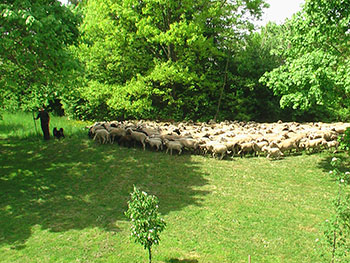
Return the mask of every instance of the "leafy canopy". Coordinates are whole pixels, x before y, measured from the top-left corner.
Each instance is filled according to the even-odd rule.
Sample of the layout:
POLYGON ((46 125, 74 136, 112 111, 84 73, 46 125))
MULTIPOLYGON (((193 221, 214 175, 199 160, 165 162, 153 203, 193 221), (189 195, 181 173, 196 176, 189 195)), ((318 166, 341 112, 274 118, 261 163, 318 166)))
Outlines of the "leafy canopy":
POLYGON ((67 47, 76 43, 79 33, 78 28, 79 18, 67 6, 62 6, 60 2, 56 0, 47 0, 43 1, 29 0, 3 0, 0 5, 0 76, 0 85, 2 89, 0 96, 0 103, 7 108, 30 108, 57 98, 62 91, 62 87, 66 82, 71 71, 78 66, 73 59, 67 47), (6 104, 2 103, 6 98, 6 104))
POLYGON ((109 86, 107 93, 103 94, 103 108, 121 118, 170 118, 174 119, 197 118, 205 113, 213 116, 220 88, 223 81, 223 70, 227 57, 232 60, 232 55, 242 39, 253 27, 247 16, 254 16, 259 17, 265 4, 263 0, 227 1, 220 0, 212 1, 207 0, 191 1, 174 1, 156 0, 140 1, 122 0, 118 1, 110 0, 104 1, 90 0, 85 7, 85 18, 81 28, 83 41, 79 48, 78 54, 86 69, 85 86, 78 91, 86 104, 90 104, 91 97, 86 95, 92 87, 96 86, 96 82, 109 86))
POLYGON ((280 103, 282 107, 292 107, 295 109, 309 110, 316 105, 320 105, 325 108, 329 108, 341 109, 350 105, 350 62, 349 58, 350 52, 350 2, 342 0, 329 1, 327 0, 306 0, 303 10, 295 15, 283 25, 284 31, 282 44, 274 51, 284 58, 284 63, 279 67, 264 75, 261 80, 266 83, 276 94, 281 96, 280 103))

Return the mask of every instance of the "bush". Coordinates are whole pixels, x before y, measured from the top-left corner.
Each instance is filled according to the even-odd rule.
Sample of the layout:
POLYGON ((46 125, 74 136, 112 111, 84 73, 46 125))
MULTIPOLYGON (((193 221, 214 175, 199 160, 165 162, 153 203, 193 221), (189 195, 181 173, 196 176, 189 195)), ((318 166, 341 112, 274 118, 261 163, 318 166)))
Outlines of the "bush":
POLYGON ((340 141, 340 148, 348 152, 349 152, 350 148, 350 128, 347 128, 343 136, 339 139, 340 141))
POLYGON ((125 213, 127 217, 131 219, 132 223, 131 232, 131 236, 135 237, 135 242, 143 245, 145 249, 148 249, 149 253, 149 262, 152 263, 152 256, 151 249, 153 244, 159 244, 160 239, 159 235, 164 229, 166 225, 165 221, 160 217, 160 213, 158 211, 158 198, 152 195, 149 195, 145 192, 141 192, 138 188, 134 186, 134 190, 131 194, 131 201, 128 202, 128 209, 126 213, 125 213))

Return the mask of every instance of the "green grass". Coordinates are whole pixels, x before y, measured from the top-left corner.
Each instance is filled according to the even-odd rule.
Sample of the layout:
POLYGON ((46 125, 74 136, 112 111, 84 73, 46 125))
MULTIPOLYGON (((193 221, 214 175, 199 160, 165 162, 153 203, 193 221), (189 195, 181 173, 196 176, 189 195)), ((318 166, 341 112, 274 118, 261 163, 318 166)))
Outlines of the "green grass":
MULTIPOLYGON (((15 114, 4 112, 0 117, 0 139, 19 139, 24 140, 32 139, 36 140, 41 139, 42 133, 40 124, 40 120, 34 121, 32 113, 24 113, 20 112, 15 114)), ((64 132, 70 137, 80 137, 85 135, 84 127, 88 124, 80 121, 70 121, 64 117, 50 116, 50 132, 52 137, 52 131, 54 127, 60 128, 64 128, 64 132)), ((38 113, 34 113, 34 117, 36 117, 38 113)))
POLYGON ((154 262, 172 263, 177 262, 248 262, 248 255, 252 256, 252 262, 330 262, 320 257, 318 239, 322 237, 322 223, 333 213, 331 201, 336 192, 336 185, 329 176, 331 153, 293 156, 277 161, 270 161, 265 158, 238 158, 220 161, 209 157, 188 155, 171 156, 164 153, 112 145, 100 145, 88 139, 84 123, 69 121, 63 118, 52 118, 50 127, 64 127, 67 139, 61 140, 42 141, 39 121, 38 126, 39 137, 35 132, 32 117, 27 114, 5 114, 0 122, 0 192, 0 262, 147 262, 147 251, 130 239, 130 224, 124 214, 127 209, 127 202, 134 185, 151 194, 158 196, 160 203, 160 211, 167 223, 167 228, 162 232, 160 245, 154 248, 154 262))

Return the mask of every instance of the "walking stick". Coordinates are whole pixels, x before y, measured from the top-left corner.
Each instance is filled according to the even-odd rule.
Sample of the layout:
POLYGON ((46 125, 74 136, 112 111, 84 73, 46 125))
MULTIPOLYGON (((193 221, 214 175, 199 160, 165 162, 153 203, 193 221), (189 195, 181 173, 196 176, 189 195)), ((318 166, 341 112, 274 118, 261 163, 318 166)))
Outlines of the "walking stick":
POLYGON ((37 128, 35 119, 34 114, 34 112, 32 112, 33 116, 34 125, 36 133, 36 136, 38 136, 37 128))

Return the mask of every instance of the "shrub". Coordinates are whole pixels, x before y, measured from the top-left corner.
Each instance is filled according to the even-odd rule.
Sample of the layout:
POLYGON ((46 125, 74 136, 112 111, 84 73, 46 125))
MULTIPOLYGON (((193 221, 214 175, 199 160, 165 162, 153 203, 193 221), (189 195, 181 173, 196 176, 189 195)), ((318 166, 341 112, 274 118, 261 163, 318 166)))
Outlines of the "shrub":
POLYGON ((350 128, 347 128, 343 136, 341 137, 340 138, 340 148, 348 152, 349 152, 350 148, 350 128))
POLYGON ((134 237, 136 243, 139 243, 144 246, 145 249, 148 249, 149 255, 149 262, 152 263, 152 256, 151 249, 153 244, 159 244, 160 239, 159 235, 164 229, 166 225, 165 221, 160 217, 160 213, 158 211, 158 201, 157 196, 149 195, 145 192, 141 192, 138 188, 134 186, 134 190, 131 194, 131 201, 128 202, 128 209, 125 215, 132 221, 131 232, 131 236, 134 237))
POLYGON ((337 158, 333 158, 331 164, 333 167, 333 171, 330 171, 330 175, 335 179, 338 184, 338 190, 337 195, 333 201, 334 208, 335 212, 330 218, 325 221, 324 230, 324 234, 326 243, 326 247, 331 250, 331 262, 349 262, 350 258, 350 195, 345 194, 345 189, 349 181, 350 173, 348 172, 342 173, 339 168, 341 161, 337 158))

